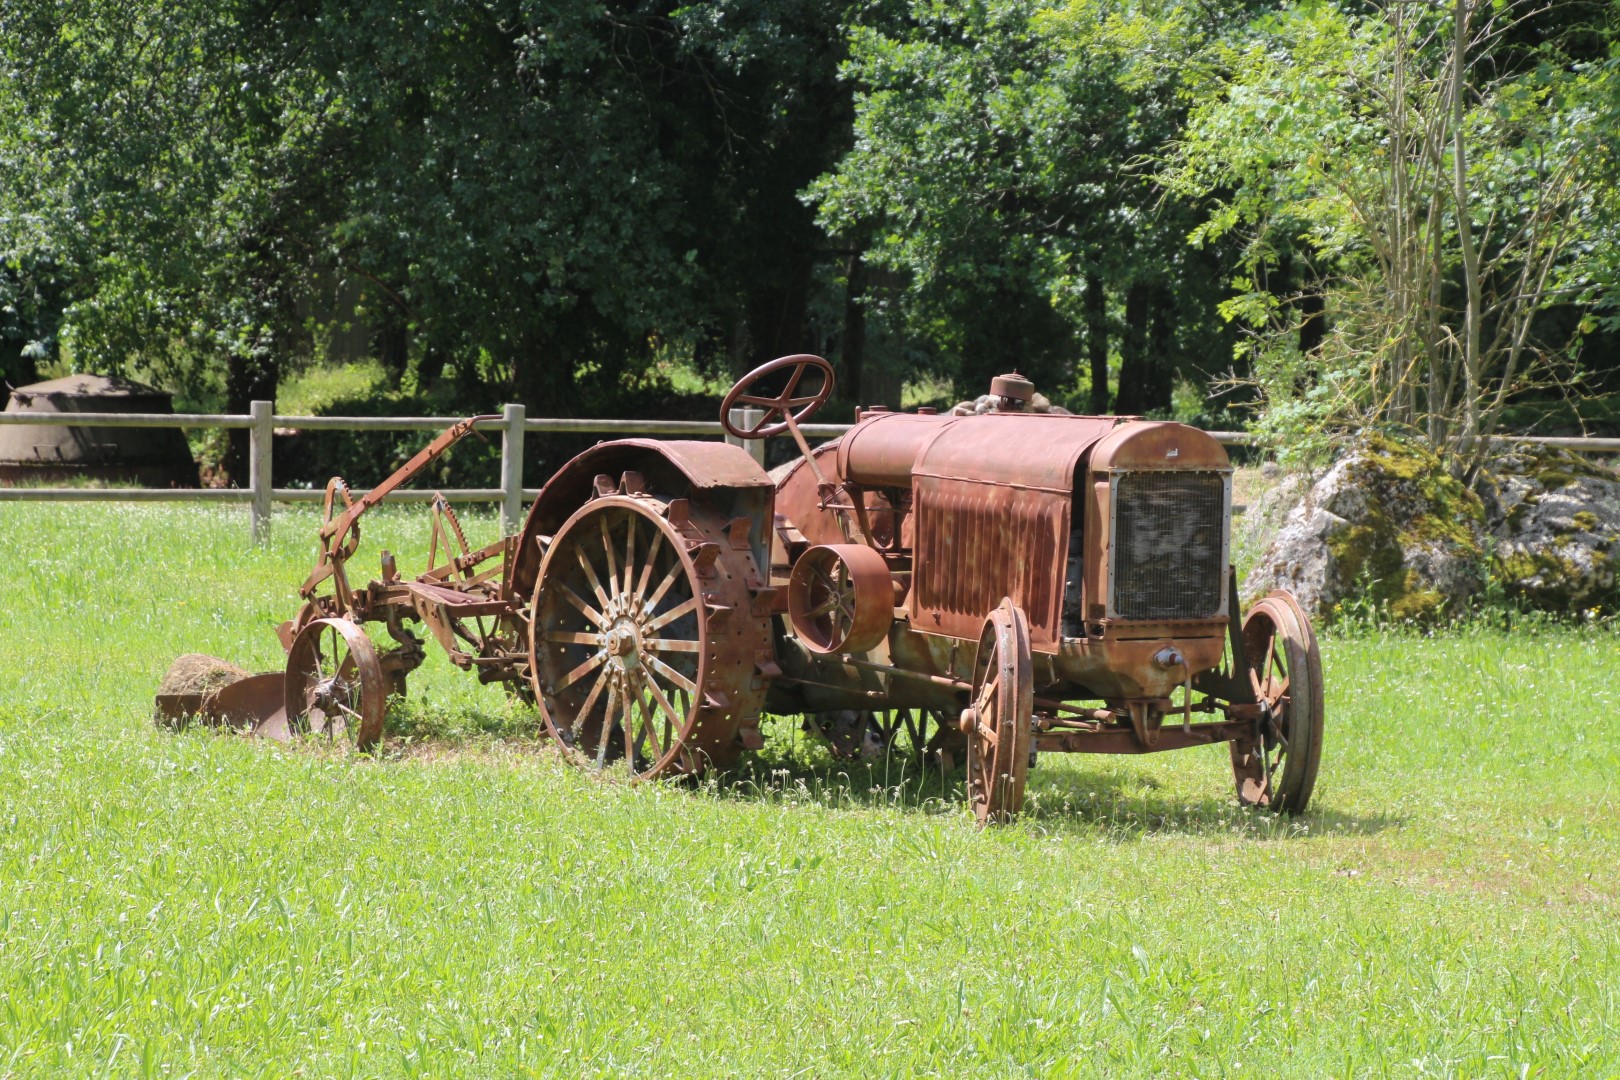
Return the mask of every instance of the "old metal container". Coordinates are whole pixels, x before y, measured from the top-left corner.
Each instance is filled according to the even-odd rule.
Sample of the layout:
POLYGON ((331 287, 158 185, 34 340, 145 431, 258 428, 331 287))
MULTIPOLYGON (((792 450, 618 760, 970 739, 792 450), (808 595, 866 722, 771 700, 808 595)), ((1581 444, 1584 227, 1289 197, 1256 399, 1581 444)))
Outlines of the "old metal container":
MULTIPOLYGON (((39 483, 78 479, 133 483, 147 487, 197 486, 198 468, 180 431, 174 428, 109 428, 26 424, 0 426, 0 484, 39 483)), ((171 393, 120 377, 78 374, 13 389, 5 409, 6 413, 173 413, 171 393)))

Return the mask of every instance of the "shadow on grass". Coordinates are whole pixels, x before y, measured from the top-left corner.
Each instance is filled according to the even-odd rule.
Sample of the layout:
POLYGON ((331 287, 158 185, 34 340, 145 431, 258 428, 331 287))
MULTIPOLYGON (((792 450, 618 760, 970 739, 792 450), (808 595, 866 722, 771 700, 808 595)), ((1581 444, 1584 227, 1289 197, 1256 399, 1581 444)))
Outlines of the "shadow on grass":
MULTIPOLYGON (((1106 766, 1089 770, 1032 770, 1020 822, 1039 831, 1097 835, 1123 842, 1159 835, 1282 840, 1325 835, 1372 835, 1403 824, 1396 815, 1358 816, 1321 805, 1296 818, 1240 806, 1229 786, 1193 799, 1166 790, 1161 780, 1142 773, 1106 766)), ((952 816, 966 814, 965 770, 920 763, 907 746, 871 762, 838 761, 816 747, 794 747, 748 755, 737 765, 705 780, 705 787, 721 798, 789 806, 799 805, 862 811, 879 809, 927 815, 952 816)))
MULTIPOLYGON (((1372 835, 1403 824, 1393 814, 1359 817, 1320 803, 1301 817, 1287 817, 1239 806, 1226 776, 1197 798, 1167 789, 1161 778, 1126 765, 1126 759, 1092 756, 1081 769, 1038 767, 1030 772, 1021 822, 1040 831, 1106 836, 1120 842, 1161 835, 1283 840, 1322 835, 1372 835)), ((776 727, 764 751, 746 754, 734 767, 710 773, 699 788, 716 798, 766 804, 862 811, 878 810, 946 817, 966 815, 965 771, 961 765, 945 770, 938 761, 924 762, 905 739, 874 762, 835 759, 823 742, 776 727)), ((494 741, 544 745, 536 712, 516 701, 494 708, 433 706, 395 700, 390 707, 384 756, 412 757, 471 748, 494 741)))

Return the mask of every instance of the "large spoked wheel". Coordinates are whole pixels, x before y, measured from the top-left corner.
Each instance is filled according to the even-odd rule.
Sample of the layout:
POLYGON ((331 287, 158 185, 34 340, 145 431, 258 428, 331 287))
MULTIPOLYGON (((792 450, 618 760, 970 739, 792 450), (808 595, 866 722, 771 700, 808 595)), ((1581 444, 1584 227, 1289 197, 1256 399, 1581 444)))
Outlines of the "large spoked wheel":
POLYGON ((540 711, 551 736, 576 763, 602 769, 622 764, 633 779, 700 772, 710 763, 725 764, 740 750, 735 736, 745 709, 757 717, 753 675, 759 647, 770 647, 766 629, 749 618, 744 568, 727 561, 752 558, 708 537, 725 535, 723 523, 688 519, 679 528, 664 516, 665 503, 626 496, 607 496, 588 503, 558 530, 542 563, 535 590, 530 631, 531 676, 540 711))
POLYGON ((1032 738, 1033 672, 1027 620, 1022 610, 1007 598, 987 619, 981 634, 975 667, 972 704, 961 714, 960 727, 967 737, 968 795, 979 825, 1009 823, 1022 808, 1032 738))
POLYGON ((722 403, 720 419, 726 431, 736 437, 746 439, 763 439, 780 433, 809 419, 825 402, 834 390, 835 378, 831 365, 820 357, 808 354, 796 354, 772 360, 743 376, 732 388, 722 403), (739 428, 730 419, 731 410, 738 406, 747 406, 763 410, 763 415, 749 428, 739 428), (807 374, 812 380, 807 388, 803 384, 807 374))
POLYGON ((1291 595, 1278 590, 1258 602, 1244 620, 1243 635, 1249 677, 1261 710, 1255 737, 1230 743, 1233 766, 1240 802, 1295 814, 1304 811, 1312 794, 1320 760, 1324 713, 1321 656, 1309 619, 1291 595))
POLYGON ((286 713, 291 731, 351 739, 361 751, 370 751, 381 740, 386 708, 387 682, 372 643, 359 626, 342 618, 320 618, 309 622, 299 630, 288 652, 284 696, 286 713))

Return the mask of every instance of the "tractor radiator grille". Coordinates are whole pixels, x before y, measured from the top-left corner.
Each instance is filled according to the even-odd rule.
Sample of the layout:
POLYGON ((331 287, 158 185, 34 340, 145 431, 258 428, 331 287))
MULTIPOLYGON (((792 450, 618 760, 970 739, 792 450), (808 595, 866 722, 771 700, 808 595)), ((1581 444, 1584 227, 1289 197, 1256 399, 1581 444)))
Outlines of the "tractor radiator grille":
POLYGON ((1223 598, 1226 520, 1224 475, 1216 472, 1141 471, 1123 474, 1118 478, 1114 496, 1114 527, 1112 603, 1114 617, 1147 620, 1206 618, 1218 614, 1223 598))

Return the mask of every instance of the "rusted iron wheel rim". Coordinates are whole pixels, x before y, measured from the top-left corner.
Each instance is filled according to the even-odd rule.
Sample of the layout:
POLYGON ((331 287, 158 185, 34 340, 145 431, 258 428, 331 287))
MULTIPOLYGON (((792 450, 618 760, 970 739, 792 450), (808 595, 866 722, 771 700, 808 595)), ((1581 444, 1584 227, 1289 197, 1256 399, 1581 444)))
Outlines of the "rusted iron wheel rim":
POLYGON ((973 683, 972 704, 962 713, 961 727, 968 741, 968 796, 979 825, 1009 823, 1022 808, 1032 735, 1033 672, 1027 620, 1022 610, 1006 598, 987 619, 980 638, 973 683))
POLYGON ((739 655, 753 642, 747 633, 726 634, 713 613, 723 607, 728 624, 736 604, 709 606, 722 586, 742 587, 742 574, 724 563, 739 553, 702 538, 701 528, 688 521, 685 532, 668 520, 668 505, 655 500, 610 495, 587 504, 563 525, 548 548, 537 579, 530 632, 532 681, 548 732, 576 763, 600 769, 624 764, 632 779, 701 772, 708 760, 730 749, 738 718, 725 707, 743 696, 734 684, 739 671, 753 672, 753 655, 739 655), (694 554, 709 561, 707 577, 694 554))
POLYGON ((386 711, 387 685, 375 648, 360 626, 342 618, 323 618, 310 621, 299 630, 287 655, 284 700, 290 729, 335 739, 340 736, 350 738, 361 751, 371 751, 381 739, 386 711))
POLYGON ((1244 620, 1243 637, 1249 668, 1248 676, 1262 710, 1255 737, 1230 744, 1239 798, 1244 803, 1290 813, 1302 812, 1310 799, 1318 771, 1323 731, 1323 681, 1320 652, 1309 619, 1291 595, 1276 591, 1258 602, 1244 620))

